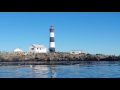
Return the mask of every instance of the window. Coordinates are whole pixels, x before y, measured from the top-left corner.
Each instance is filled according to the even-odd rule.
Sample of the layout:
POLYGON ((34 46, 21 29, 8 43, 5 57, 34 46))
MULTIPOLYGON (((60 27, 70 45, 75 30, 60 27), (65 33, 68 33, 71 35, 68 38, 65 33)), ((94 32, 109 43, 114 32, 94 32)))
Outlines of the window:
POLYGON ((41 48, 40 49, 41 51, 41 48))
POLYGON ((71 52, 74 53, 76 52, 71 52))
POLYGON ((31 50, 34 50, 34 48, 31 48, 31 50))

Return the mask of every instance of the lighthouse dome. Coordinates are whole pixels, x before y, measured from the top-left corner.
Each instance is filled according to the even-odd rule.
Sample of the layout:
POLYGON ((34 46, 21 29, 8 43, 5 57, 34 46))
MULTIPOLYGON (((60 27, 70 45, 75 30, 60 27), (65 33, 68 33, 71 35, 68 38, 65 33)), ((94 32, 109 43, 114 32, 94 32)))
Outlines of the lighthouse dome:
POLYGON ((54 27, 52 26, 50 26, 50 29, 54 29, 54 27))

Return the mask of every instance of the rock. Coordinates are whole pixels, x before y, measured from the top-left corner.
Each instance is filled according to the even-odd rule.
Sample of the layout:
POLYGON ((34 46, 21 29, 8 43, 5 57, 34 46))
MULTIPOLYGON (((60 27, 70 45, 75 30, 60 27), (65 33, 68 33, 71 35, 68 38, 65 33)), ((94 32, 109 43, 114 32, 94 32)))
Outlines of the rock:
POLYGON ((55 61, 60 60, 120 60, 120 54, 119 56, 111 55, 98 54, 92 55, 94 54, 76 54, 76 55, 68 53, 69 52, 56 52, 50 53, 52 52, 44 53, 37 53, 39 54, 35 53, 21 53, 7 52, 0 52, 0 60, 1 62, 8 61, 21 61, 36 60, 34 61, 43 60, 47 60, 45 61, 53 60, 57 60, 55 61))

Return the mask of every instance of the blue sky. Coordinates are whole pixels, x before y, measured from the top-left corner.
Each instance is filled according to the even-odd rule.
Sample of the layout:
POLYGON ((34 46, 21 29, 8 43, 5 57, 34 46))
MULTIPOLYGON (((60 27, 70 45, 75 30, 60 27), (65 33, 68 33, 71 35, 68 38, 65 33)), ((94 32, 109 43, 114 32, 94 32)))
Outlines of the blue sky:
POLYGON ((120 55, 120 12, 0 12, 0 51, 6 51, 10 52, 14 50, 14 49, 18 47, 22 49, 27 52, 28 51, 28 47, 32 44, 42 44, 49 48, 49 33, 50 33, 49 29, 50 25, 53 25, 55 29, 54 31, 55 35, 55 41, 56 51, 67 52, 71 50, 82 50, 92 54, 98 54, 96 53, 102 54, 113 55, 120 55))

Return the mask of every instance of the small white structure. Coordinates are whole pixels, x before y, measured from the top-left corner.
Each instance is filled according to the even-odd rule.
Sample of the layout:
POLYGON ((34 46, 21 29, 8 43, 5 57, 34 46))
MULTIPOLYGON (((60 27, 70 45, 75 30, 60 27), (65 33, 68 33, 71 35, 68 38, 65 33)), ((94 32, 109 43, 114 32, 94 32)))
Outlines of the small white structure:
POLYGON ((33 44, 29 46, 29 52, 34 53, 46 53, 47 51, 46 47, 44 45, 40 44, 33 44))
POLYGON ((71 50, 70 53, 73 54, 87 54, 87 53, 81 50, 71 50))
POLYGON ((17 48, 12 51, 14 52, 25 52, 19 48, 17 48))

